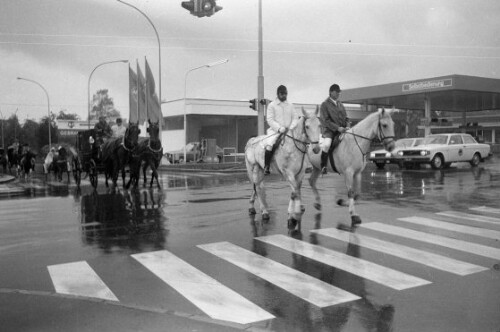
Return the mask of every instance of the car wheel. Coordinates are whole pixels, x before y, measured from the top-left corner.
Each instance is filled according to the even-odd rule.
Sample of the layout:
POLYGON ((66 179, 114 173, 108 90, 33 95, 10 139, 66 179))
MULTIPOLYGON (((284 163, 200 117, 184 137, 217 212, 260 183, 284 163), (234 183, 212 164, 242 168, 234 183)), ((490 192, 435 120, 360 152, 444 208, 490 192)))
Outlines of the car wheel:
POLYGON ((470 163, 472 167, 477 167, 479 164, 481 159, 479 153, 475 153, 473 156, 472 161, 471 159, 470 163))
POLYGON ((384 169, 385 165, 385 163, 376 163, 377 168, 380 169, 384 169))
POLYGON ((435 155, 431 162, 431 165, 433 169, 442 169, 444 165, 444 161, 443 157, 439 154, 435 155))

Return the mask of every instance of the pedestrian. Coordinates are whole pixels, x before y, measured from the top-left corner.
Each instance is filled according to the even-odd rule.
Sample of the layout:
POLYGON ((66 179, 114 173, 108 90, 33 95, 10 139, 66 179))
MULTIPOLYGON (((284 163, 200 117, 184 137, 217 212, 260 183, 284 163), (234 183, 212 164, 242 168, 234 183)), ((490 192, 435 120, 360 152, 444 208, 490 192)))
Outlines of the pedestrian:
POLYGON ((106 120, 105 116, 101 115, 99 118, 99 122, 95 124, 94 131, 95 129, 95 134, 98 145, 100 145, 108 140, 112 135, 112 131, 109 125, 106 120))
POLYGON ((53 163, 56 159, 56 152, 54 147, 51 147, 51 148, 44 161, 44 166, 43 164, 44 169, 44 173, 47 174, 53 169, 53 163))
POLYGON ((346 131, 350 125, 350 121, 348 118, 344 105, 338 100, 341 92, 341 90, 338 84, 332 84, 329 89, 329 97, 321 104, 320 111, 320 120, 322 124, 322 138, 320 146, 322 150, 320 167, 323 174, 327 174, 327 166, 329 151, 335 138, 346 131))
POLYGON ((116 124, 111 127, 112 133, 112 138, 117 138, 124 137, 125 135, 126 130, 125 126, 123 126, 122 120, 121 118, 117 118, 116 120, 116 124))
POLYGON ((287 101, 287 97, 288 93, 287 89, 284 85, 280 85, 277 89, 277 98, 269 104, 267 111, 266 120, 269 127, 267 131, 268 137, 265 144, 265 149, 264 162, 265 160, 264 174, 266 175, 270 174, 270 165, 274 150, 281 138, 288 130, 292 130, 298 125, 299 117, 293 105, 287 101))

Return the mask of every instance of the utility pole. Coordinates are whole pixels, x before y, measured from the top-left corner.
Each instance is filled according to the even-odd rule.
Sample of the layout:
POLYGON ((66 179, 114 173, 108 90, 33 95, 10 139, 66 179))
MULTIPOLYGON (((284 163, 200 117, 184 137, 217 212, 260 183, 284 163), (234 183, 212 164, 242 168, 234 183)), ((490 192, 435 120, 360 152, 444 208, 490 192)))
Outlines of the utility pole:
MULTIPOLYGON (((259 11, 258 16, 259 25, 258 30, 258 94, 257 101, 264 99, 264 87, 263 64, 263 39, 262 16, 262 0, 259 0, 258 11, 259 11)), ((258 118, 258 135, 264 135, 264 113, 265 107, 261 103, 257 102, 258 118)))

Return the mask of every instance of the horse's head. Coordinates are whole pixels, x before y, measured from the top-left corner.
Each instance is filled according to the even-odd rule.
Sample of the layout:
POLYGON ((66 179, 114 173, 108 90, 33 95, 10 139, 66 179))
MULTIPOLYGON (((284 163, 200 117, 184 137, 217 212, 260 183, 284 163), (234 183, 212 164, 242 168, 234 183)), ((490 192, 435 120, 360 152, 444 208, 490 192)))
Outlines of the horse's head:
POLYGON ((154 141, 158 141, 159 139, 159 121, 155 122, 150 122, 152 121, 148 120, 149 124, 149 128, 148 126, 147 131, 149 134, 150 140, 154 141))
POLYGON ((319 107, 317 106, 315 111, 307 111, 302 107, 302 112, 304 116, 304 120, 303 124, 304 128, 304 132, 307 140, 313 147, 313 151, 316 155, 320 151, 319 142, 321 131, 320 120, 318 116, 319 114, 319 107))
POLYGON ((391 117, 391 111, 383 109, 379 111, 378 137, 383 144, 385 149, 390 152, 395 148, 395 144, 394 140, 395 138, 394 127, 394 123, 391 117))
POLYGON ((124 139, 127 143, 128 147, 135 148, 138 144, 138 139, 140 132, 139 125, 138 121, 137 123, 130 123, 125 133, 124 139))

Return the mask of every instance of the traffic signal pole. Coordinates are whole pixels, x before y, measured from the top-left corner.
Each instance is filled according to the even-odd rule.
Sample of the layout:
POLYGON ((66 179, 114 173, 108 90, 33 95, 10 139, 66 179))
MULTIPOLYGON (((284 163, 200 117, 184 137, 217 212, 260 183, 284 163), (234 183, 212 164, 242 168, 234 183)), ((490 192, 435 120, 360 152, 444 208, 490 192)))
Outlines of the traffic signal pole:
MULTIPOLYGON (((258 96, 257 101, 264 99, 264 87, 263 64, 263 40, 262 17, 262 0, 259 0, 258 11, 258 46, 258 96)), ((265 107, 259 102, 257 102, 258 114, 258 135, 264 135, 264 113, 265 107)))

